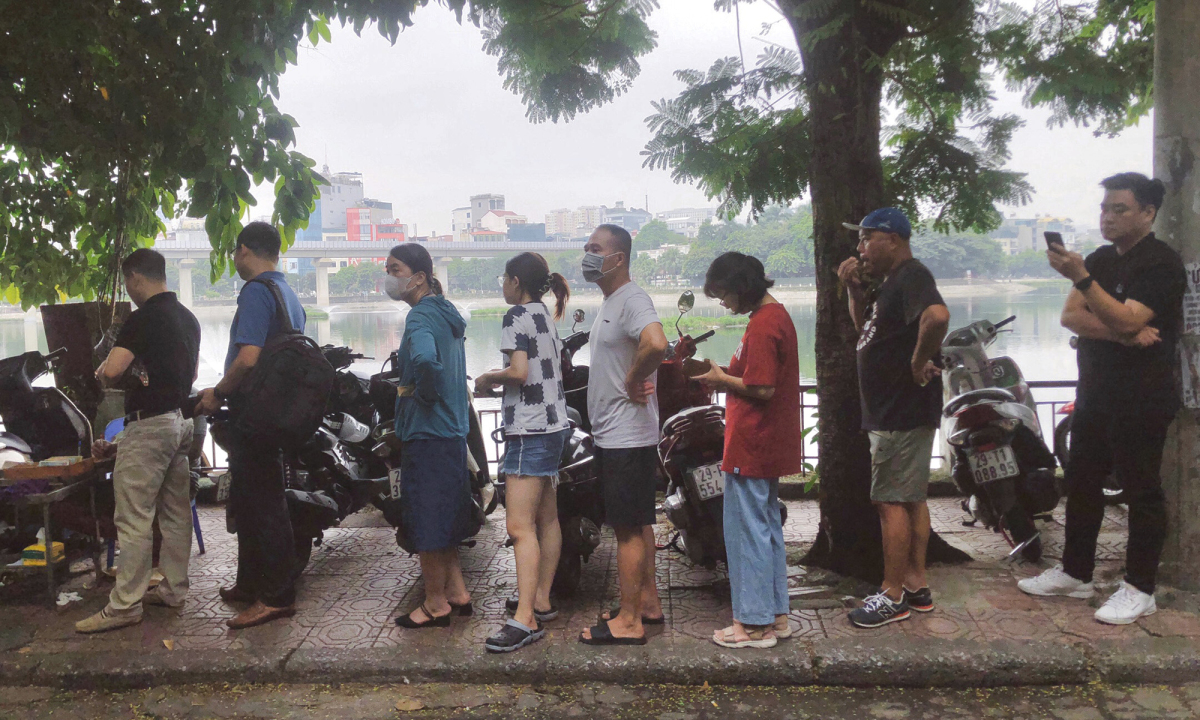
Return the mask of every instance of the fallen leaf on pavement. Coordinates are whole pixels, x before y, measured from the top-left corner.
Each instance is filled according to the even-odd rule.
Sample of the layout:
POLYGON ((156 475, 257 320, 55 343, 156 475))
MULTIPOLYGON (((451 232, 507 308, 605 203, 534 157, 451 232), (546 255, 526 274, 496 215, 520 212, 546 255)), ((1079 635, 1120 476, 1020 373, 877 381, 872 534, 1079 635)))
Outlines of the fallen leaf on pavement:
POLYGON ((401 698, 395 705, 396 711, 405 712, 420 710, 425 707, 424 703, 419 700, 412 698, 401 698))
POLYGON ((172 639, 168 638, 162 641, 165 648, 170 651, 173 651, 176 642, 172 639))

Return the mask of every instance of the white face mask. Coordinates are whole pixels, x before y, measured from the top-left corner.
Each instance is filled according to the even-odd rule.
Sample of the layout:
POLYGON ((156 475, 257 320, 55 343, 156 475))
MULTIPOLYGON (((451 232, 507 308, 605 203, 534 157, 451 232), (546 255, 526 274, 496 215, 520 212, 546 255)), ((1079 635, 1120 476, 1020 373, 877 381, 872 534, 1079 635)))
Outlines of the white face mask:
POLYGON ((383 288, 386 294, 392 299, 396 301, 401 301, 411 282, 412 276, 402 278, 389 274, 384 277, 383 288))

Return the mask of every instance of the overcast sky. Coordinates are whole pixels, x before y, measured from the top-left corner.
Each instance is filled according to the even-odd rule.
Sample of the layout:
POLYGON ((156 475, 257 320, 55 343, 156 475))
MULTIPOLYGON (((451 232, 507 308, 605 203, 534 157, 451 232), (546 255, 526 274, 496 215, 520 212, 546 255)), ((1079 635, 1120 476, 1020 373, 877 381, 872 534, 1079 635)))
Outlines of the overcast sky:
MULTIPOLYGON (((677 68, 707 69, 714 59, 739 52, 735 16, 713 10, 711 0, 663 0, 649 21, 659 36, 659 47, 642 61, 642 72, 628 95, 568 123, 530 124, 519 97, 503 89, 494 58, 483 54, 480 32, 470 24, 458 25, 450 12, 436 5, 417 12, 414 25, 392 47, 370 26, 359 39, 351 30, 333 29, 333 42, 302 50, 298 66, 289 67, 282 80, 280 107, 298 120, 298 149, 333 170, 362 172, 366 196, 392 202, 397 220, 417 224, 420 234, 450 233, 450 210, 467 204, 469 195, 490 192, 505 194, 507 207, 538 223, 553 208, 625 203, 657 212, 677 207, 717 205, 692 186, 673 183, 668 171, 643 169, 640 152, 651 135, 643 120, 652 113, 651 101, 677 95, 683 85, 671 75, 677 68)), ((1151 171, 1152 132, 1149 118, 1114 140, 1093 138, 1090 130, 1072 127, 1047 130, 1045 113, 1022 108, 1019 96, 1001 91, 997 110, 1017 112, 1028 121, 1014 141, 1011 168, 1027 173, 1037 192, 1030 206, 1003 209, 1021 216, 1051 214, 1071 217, 1084 226, 1095 227, 1100 193, 1096 183, 1105 175, 1124 170, 1151 171)), ((779 19, 763 2, 742 8, 742 43, 750 64, 763 46, 755 38, 763 23, 779 19)), ((782 22, 770 33, 773 40, 794 45, 782 22)), ((260 208, 269 208, 267 191, 260 189, 260 208)))

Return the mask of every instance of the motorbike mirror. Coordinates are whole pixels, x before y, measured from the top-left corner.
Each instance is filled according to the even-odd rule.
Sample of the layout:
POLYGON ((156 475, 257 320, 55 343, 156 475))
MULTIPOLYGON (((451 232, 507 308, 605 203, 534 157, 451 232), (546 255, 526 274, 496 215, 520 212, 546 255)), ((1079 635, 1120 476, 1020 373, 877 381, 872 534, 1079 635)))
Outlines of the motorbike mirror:
POLYGON ((688 290, 682 293, 679 299, 677 306, 678 310, 681 315, 691 311, 695 304, 695 297, 692 291, 688 290))
POLYGON ((581 323, 585 321, 586 315, 584 310, 580 309, 576 309, 573 314, 573 321, 576 323, 581 323))

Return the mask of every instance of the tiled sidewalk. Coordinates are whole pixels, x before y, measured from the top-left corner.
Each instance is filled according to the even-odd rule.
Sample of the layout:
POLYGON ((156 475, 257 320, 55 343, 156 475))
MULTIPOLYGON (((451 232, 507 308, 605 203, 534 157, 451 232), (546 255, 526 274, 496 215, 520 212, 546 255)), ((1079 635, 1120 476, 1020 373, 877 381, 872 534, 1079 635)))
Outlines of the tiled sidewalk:
MULTIPOLYGON (((19 603, 6 603, 5 612, 21 614, 19 622, 33 628, 32 640, 19 651, 37 653, 214 649, 256 652, 284 648, 383 648, 461 647, 465 653, 483 653, 482 641, 504 622, 504 601, 516 592, 512 550, 504 548, 503 509, 496 511, 478 537, 476 547, 463 551, 463 564, 476 609, 474 617, 456 619, 450 629, 399 630, 392 619, 420 603, 422 591, 417 560, 397 549, 393 532, 375 511, 363 512, 326 536, 299 584, 298 612, 295 618, 241 631, 230 631, 223 623, 236 612, 218 599, 218 588, 231 582, 236 567, 236 539, 225 532, 223 509, 200 509, 208 554, 191 558, 192 593, 182 613, 148 607, 143 624, 95 637, 74 634, 73 623, 102 606, 109 585, 82 591, 86 600, 63 611, 50 610, 35 593, 19 603)), ((853 637, 938 638, 980 640, 1056 640, 1069 643, 1097 639, 1178 636, 1200 639, 1200 617, 1168 608, 1137 624, 1119 628, 1101 625, 1092 620, 1093 606, 1078 600, 1030 598, 1015 590, 1015 579, 1038 571, 1037 567, 999 562, 1009 550, 1000 535, 962 525, 963 514, 955 498, 930 501, 935 529, 976 559, 967 565, 933 568, 931 581, 940 605, 935 612, 872 631, 855 630, 847 622, 844 608, 796 609, 790 615, 799 637, 808 640, 853 637)), ((652 632, 649 647, 698 645, 731 619, 723 572, 696 567, 675 551, 659 552, 658 579, 669 624, 652 632)), ((578 597, 563 604, 561 617, 550 624, 549 643, 572 643, 617 596, 614 540, 608 530, 600 548, 585 567, 578 597)), ((1100 539, 1098 580, 1111 583, 1120 578, 1125 532, 1123 507, 1111 509, 1100 539)), ((818 522, 815 502, 790 503, 785 535, 790 547, 811 542, 818 522)), ((1061 554, 1062 510, 1044 530, 1050 563, 1061 554)), ((804 585, 804 568, 793 568, 792 584, 804 585)), ((660 544, 668 539, 666 523, 659 527, 660 544)))

